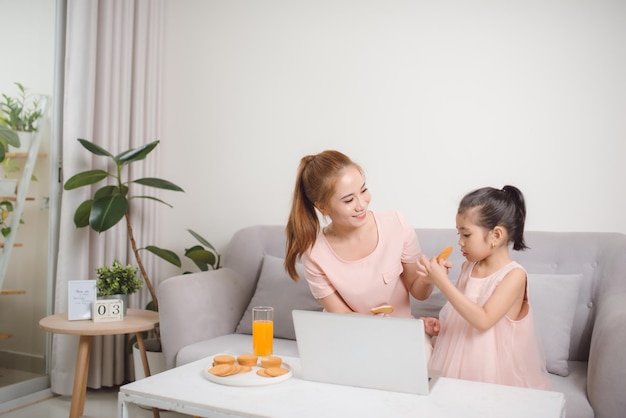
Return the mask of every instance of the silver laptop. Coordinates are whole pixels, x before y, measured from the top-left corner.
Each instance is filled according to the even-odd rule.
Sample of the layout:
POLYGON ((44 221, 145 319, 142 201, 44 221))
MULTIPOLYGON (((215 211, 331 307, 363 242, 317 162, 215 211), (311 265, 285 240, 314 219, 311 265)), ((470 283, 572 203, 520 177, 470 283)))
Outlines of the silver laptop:
POLYGON ((429 393, 429 380, 425 344, 424 325, 422 320, 416 319, 383 317, 374 315, 342 314, 314 311, 292 310, 298 350, 302 367, 301 377, 306 380, 376 389, 425 395, 429 393))

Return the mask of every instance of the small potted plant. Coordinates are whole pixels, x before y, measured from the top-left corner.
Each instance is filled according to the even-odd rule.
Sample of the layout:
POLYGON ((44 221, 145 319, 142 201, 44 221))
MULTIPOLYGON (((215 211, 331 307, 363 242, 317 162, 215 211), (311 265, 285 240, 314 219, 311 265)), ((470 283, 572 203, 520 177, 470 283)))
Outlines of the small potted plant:
POLYGON ((128 304, 128 295, 135 293, 142 288, 143 282, 137 277, 137 269, 129 265, 123 266, 116 258, 111 266, 103 266, 96 269, 97 276, 97 280, 96 284, 98 297, 106 299, 119 299, 123 300, 123 311, 125 316, 128 304))
POLYGON ((16 82, 15 84, 19 91, 17 96, 13 97, 6 94, 2 94, 2 100, 0 103, 0 124, 1 124, 17 132, 20 144, 18 148, 13 151, 18 152, 28 152, 33 132, 37 131, 37 121, 42 115, 39 98, 33 96, 28 93, 28 89, 21 84, 16 82))

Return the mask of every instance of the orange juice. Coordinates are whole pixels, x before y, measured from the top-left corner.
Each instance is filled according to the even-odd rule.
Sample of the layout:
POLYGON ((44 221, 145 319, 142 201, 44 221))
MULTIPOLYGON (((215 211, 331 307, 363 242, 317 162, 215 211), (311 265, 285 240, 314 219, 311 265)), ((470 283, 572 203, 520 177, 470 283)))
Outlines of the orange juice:
POLYGON ((265 356, 273 354, 273 321, 265 320, 257 320, 253 322, 252 332, 253 338, 253 351, 256 356, 265 356))

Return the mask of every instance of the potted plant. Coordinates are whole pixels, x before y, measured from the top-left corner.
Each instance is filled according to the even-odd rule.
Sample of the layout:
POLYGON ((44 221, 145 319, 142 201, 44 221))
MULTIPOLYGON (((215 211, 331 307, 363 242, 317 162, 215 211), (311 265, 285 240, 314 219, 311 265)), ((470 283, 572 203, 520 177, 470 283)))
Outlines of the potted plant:
POLYGON ((137 269, 129 265, 123 266, 116 258, 110 266, 102 266, 96 269, 97 278, 96 285, 98 297, 106 299, 121 299, 123 302, 123 313, 126 314, 128 303, 128 296, 136 292, 142 288, 143 282, 137 277, 137 269))
MULTIPOLYGON (((11 231, 11 227, 9 221, 9 215, 13 212, 14 208, 12 201, 6 198, 15 196, 17 184, 17 180, 8 179, 0 179, 0 231, 3 237, 7 237, 11 231)), ((9 145, 15 146, 19 147, 20 141, 16 132, 12 129, 6 126, 0 124, 0 163, 8 165, 9 158, 6 158, 6 154, 9 145)), ((5 168, 5 178, 7 169, 10 171, 12 169, 10 165, 5 168)))
MULTIPOLYGON (((174 191, 184 191, 180 187, 168 181, 157 178, 148 178, 130 179, 124 178, 125 168, 135 162, 145 159, 147 155, 155 149, 160 141, 155 141, 134 149, 130 149, 117 155, 112 154, 103 148, 85 139, 78 139, 82 146, 95 155, 110 159, 113 163, 112 170, 108 171, 99 169, 83 171, 74 175, 66 181, 63 189, 67 191, 95 184, 106 179, 113 179, 113 184, 108 183, 96 190, 92 197, 81 203, 75 211, 74 222, 78 228, 89 227, 97 232, 105 232, 125 218, 129 241, 143 279, 149 290, 155 308, 158 312, 158 300, 153 284, 145 269, 140 252, 140 248, 135 240, 130 214, 131 199, 151 199, 170 206, 166 202, 151 196, 130 194, 132 186, 142 186, 174 191)), ((149 246, 148 250, 153 249, 156 254, 163 258, 171 257, 176 254, 169 250, 161 249, 155 246, 149 246)))
MULTIPOLYGON (((3 173, 2 178, 0 178, 0 232, 5 239, 12 232, 11 220, 10 216, 13 214, 16 207, 14 203, 17 198, 18 179, 14 177, 21 169, 19 164, 12 158, 8 157, 4 153, 4 158, 0 162, 3 173)), ((30 177, 32 181, 39 181, 34 174, 30 177)), ((19 225, 25 224, 23 220, 20 216, 19 225)))
MULTIPOLYGON (((130 214, 131 203, 132 199, 150 199, 172 206, 157 198, 134 193, 134 187, 150 187, 165 190, 183 192, 182 188, 168 181, 157 178, 141 178, 135 179, 125 178, 126 168, 133 163, 142 160, 155 149, 160 141, 154 141, 134 149, 130 149, 116 155, 93 143, 84 139, 78 139, 81 145, 88 151, 96 156, 107 158, 113 163, 109 171, 99 169, 83 171, 74 175, 64 183, 64 190, 68 191, 78 188, 92 185, 107 179, 113 180, 112 184, 107 183, 93 193, 92 197, 81 203, 75 211, 74 222, 78 228, 88 227, 100 233, 109 229, 125 219, 130 244, 141 275, 150 293, 152 301, 147 308, 158 311, 158 302, 157 295, 151 280, 144 266, 140 250, 145 249, 175 265, 180 266, 180 258, 172 251, 151 245, 144 247, 140 247, 135 240, 130 214)), ((156 338, 156 350, 160 350, 160 337, 157 327, 156 338)))
MULTIPOLYGON (((156 292, 143 263, 141 250, 146 250, 180 268, 182 264, 180 257, 173 251, 152 245, 140 247, 135 240, 130 214, 131 202, 136 199, 151 199, 172 207, 162 200, 146 195, 136 194, 134 189, 139 186, 182 192, 182 188, 166 180, 155 178, 145 178, 131 179, 124 176, 130 170, 126 170, 132 163, 145 159, 158 145, 160 141, 154 141, 134 149, 130 149, 115 155, 90 141, 78 139, 79 143, 88 151, 96 156, 107 158, 113 162, 108 171, 99 169, 84 171, 73 175, 64 183, 64 190, 68 191, 81 187, 93 185, 106 179, 113 180, 95 191, 90 198, 81 203, 75 211, 74 222, 78 228, 88 227, 100 233, 109 229, 125 219, 130 244, 143 280, 151 296, 151 300, 145 308, 158 311, 158 301, 156 292)), ((220 257, 215 248, 197 233, 189 230, 192 235, 208 248, 197 246, 187 249, 185 255, 193 261, 200 269, 219 268, 220 257)), ((164 364, 161 348, 160 332, 157 325, 153 338, 143 337, 151 370, 162 370, 155 364, 164 364)), ((128 348, 132 348, 131 341, 128 348)))
POLYGON ((28 93, 28 89, 21 84, 17 82, 15 84, 18 89, 18 94, 14 98, 6 94, 2 94, 2 100, 0 103, 0 124, 7 126, 17 132, 20 139, 16 152, 28 152, 30 145, 32 135, 37 129, 36 123, 42 115, 39 98, 33 96, 28 93))

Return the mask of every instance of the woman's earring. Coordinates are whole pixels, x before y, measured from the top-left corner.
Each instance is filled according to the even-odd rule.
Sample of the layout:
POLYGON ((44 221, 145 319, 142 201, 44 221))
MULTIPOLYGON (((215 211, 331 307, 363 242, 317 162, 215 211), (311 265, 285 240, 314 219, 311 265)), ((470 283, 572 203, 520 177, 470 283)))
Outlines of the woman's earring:
POLYGON ((495 240, 494 242, 493 240, 491 245, 493 249, 494 247, 495 249, 496 245, 495 240))

